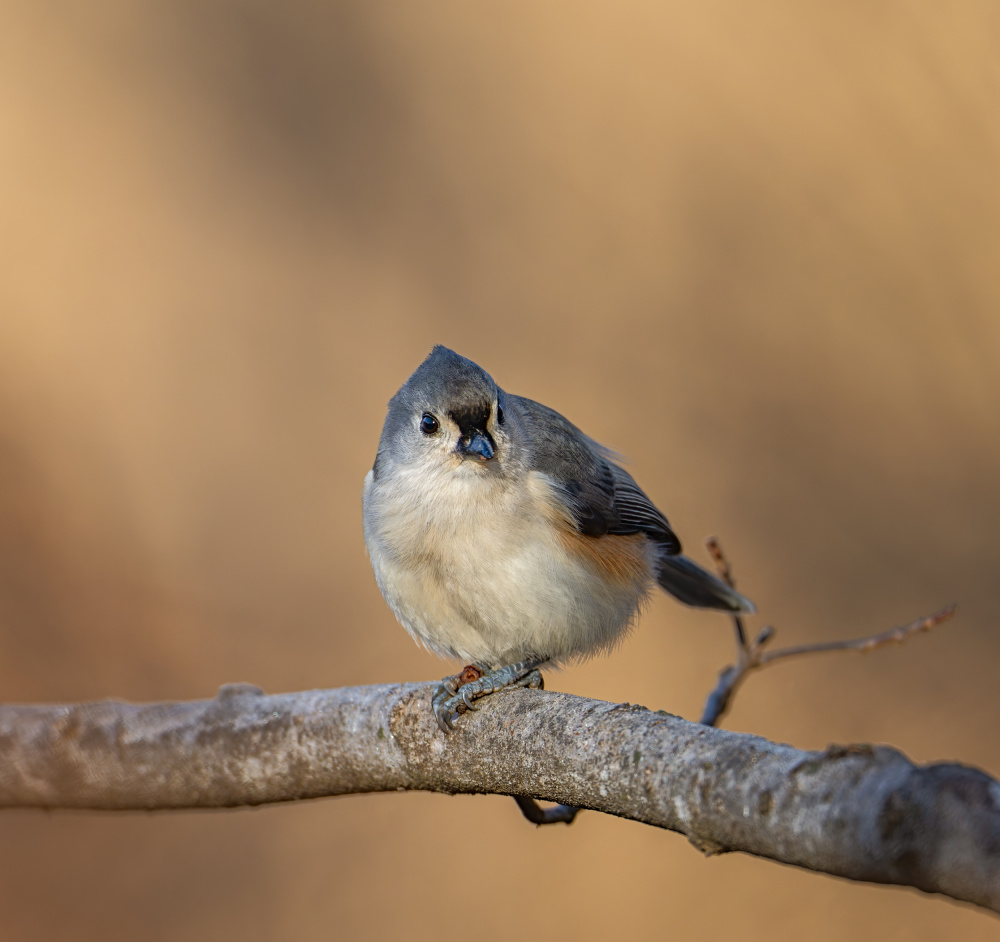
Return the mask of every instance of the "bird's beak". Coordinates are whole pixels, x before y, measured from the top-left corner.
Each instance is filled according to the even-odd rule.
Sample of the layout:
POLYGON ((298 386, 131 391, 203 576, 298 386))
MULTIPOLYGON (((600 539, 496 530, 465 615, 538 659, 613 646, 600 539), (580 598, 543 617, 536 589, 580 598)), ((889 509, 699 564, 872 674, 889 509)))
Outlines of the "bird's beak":
POLYGON ((474 430, 469 436, 461 438, 458 444, 458 449, 463 456, 477 458, 482 461, 486 461, 495 457, 495 445, 489 433, 474 430))

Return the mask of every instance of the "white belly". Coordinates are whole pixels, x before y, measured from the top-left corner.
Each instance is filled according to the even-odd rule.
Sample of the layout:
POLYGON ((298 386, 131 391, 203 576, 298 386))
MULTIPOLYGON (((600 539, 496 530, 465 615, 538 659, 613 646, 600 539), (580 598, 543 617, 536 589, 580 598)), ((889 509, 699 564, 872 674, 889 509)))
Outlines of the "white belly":
POLYGON ((583 656, 613 646, 628 628, 645 595, 647 585, 637 581, 611 583, 600 577, 586 559, 568 549, 554 523, 548 483, 542 475, 529 475, 527 486, 514 487, 473 467, 462 467, 431 478, 394 468, 391 485, 367 475, 364 491, 365 537, 378 585, 391 608, 411 635, 439 655, 491 667, 533 657, 558 661, 583 656))

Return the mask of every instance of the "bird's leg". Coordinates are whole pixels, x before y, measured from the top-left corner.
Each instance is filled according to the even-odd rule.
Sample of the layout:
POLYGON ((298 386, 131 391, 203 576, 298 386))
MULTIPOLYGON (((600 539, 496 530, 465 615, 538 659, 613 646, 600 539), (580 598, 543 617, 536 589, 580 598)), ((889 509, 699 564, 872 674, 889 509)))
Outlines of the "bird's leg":
POLYGON ((542 689, 545 684, 538 669, 546 660, 542 658, 532 658, 490 670, 473 665, 469 666, 460 674, 444 678, 432 698, 432 707, 439 726, 445 733, 454 728, 453 715, 477 708, 472 705, 474 701, 509 686, 519 686, 542 689))

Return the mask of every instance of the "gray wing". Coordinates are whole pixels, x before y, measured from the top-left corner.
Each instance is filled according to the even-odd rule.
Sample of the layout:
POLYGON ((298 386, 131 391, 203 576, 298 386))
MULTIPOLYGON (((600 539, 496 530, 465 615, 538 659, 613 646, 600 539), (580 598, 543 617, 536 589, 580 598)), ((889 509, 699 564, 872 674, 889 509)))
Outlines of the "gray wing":
POLYGON ((529 399, 505 394, 505 401, 516 408, 518 417, 524 425, 533 455, 533 466, 556 482, 581 533, 596 537, 611 534, 625 535, 642 532, 658 544, 663 552, 670 555, 681 553, 681 545, 666 519, 628 473, 610 458, 613 453, 588 437, 556 411, 529 399))
POLYGON ((609 530, 609 532, 622 533, 642 532, 659 544, 665 553, 672 555, 681 553, 681 544, 666 518, 636 483, 629 473, 615 463, 609 463, 615 482, 615 503, 619 513, 621 529, 609 530))

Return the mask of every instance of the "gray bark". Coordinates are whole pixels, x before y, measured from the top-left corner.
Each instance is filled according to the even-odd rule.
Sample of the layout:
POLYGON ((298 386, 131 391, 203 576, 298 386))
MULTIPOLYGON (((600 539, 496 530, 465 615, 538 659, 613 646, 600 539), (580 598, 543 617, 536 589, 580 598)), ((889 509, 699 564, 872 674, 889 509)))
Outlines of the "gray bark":
POLYGON ((832 746, 820 753, 806 752, 750 735, 719 730, 646 709, 533 690, 501 691, 458 720, 455 733, 440 732, 429 707, 432 684, 397 684, 267 696, 251 685, 226 685, 213 700, 140 705, 111 701, 74 705, 0 705, 0 806, 115 810, 226 807, 353 793, 416 789, 450 793, 490 793, 530 797, 601 811, 683 833, 704 853, 739 851, 851 879, 908 885, 1000 911, 1000 784, 979 770, 949 763, 917 767, 898 751, 884 746, 832 746))

